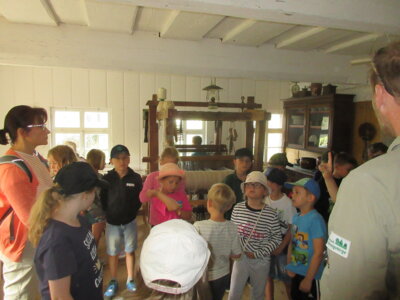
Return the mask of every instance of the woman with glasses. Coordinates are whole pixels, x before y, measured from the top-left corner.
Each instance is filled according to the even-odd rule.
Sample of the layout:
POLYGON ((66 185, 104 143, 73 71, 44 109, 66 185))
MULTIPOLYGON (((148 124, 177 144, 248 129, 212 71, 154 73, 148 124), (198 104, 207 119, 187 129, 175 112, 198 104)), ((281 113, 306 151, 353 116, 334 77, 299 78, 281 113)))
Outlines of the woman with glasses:
POLYGON ((17 299, 22 300, 35 299, 38 294, 38 284, 33 262, 34 250, 32 246, 27 240, 28 220, 31 209, 38 195, 53 184, 45 160, 36 152, 35 147, 42 145, 47 145, 49 131, 46 126, 47 114, 43 108, 34 108, 24 105, 12 107, 5 117, 4 128, 0 130, 0 144, 5 145, 10 144, 10 148, 2 158, 3 163, 0 164, 0 259, 3 263, 4 295, 4 300, 17 299))

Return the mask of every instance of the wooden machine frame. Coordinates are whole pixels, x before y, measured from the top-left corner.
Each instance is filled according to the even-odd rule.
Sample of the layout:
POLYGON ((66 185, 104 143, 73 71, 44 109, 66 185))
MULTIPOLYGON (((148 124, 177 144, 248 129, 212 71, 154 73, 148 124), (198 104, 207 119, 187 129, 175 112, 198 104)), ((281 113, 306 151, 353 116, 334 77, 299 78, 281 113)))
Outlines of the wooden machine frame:
MULTIPOLYGON (((222 121, 246 121, 246 142, 245 147, 249 149, 253 149, 253 140, 255 140, 254 161, 253 170, 262 170, 263 166, 263 153, 265 140, 266 126, 266 122, 271 119, 271 114, 261 109, 261 104, 254 103, 254 97, 247 97, 247 103, 244 103, 244 97, 242 97, 242 103, 216 103, 216 106, 223 108, 241 108, 242 112, 201 111, 180 111, 174 108, 168 110, 167 118, 162 118, 157 112, 157 107, 158 103, 156 94, 154 94, 151 101, 146 102, 149 107, 148 122, 149 127, 148 152, 149 156, 143 158, 143 162, 149 163, 149 171, 153 172, 158 170, 159 147, 159 133, 157 120, 166 120, 166 141, 168 145, 174 146, 173 133, 175 126, 175 119, 188 120, 216 121, 215 132, 215 142, 216 146, 221 145, 222 139, 222 121), (253 121, 256 121, 256 127, 253 126, 253 121)), ((211 156, 186 156, 181 158, 182 161, 220 161, 233 160, 233 155, 213 155, 211 156)), ((173 101, 175 107, 207 107, 209 103, 203 102, 173 101)))

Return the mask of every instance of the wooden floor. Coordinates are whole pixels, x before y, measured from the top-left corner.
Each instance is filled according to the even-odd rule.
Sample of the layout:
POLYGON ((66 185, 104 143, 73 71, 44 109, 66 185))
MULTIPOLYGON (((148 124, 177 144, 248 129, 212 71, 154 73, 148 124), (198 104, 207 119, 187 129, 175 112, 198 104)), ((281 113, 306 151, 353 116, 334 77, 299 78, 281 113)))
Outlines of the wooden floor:
MULTIPOLYGON (((138 249, 136 252, 136 271, 138 290, 137 292, 133 293, 130 292, 125 289, 126 275, 125 259, 123 258, 119 260, 118 275, 118 281, 120 289, 116 297, 113 298, 113 300, 137 300, 146 299, 149 294, 150 294, 150 290, 145 286, 142 280, 140 280, 140 276, 137 276, 138 272, 138 259, 143 241, 148 234, 150 228, 142 222, 141 217, 139 217, 138 224, 138 249)), ((275 282, 275 300, 285 300, 287 299, 285 290, 283 284, 279 282, 275 282)), ((99 256, 101 261, 106 262, 107 258, 105 247, 104 235, 100 241, 98 252, 99 250, 99 256)), ((106 264, 104 272, 104 290, 106 286, 110 279, 110 274, 108 268, 106 264)), ((251 287, 247 286, 244 292, 242 299, 245 300, 250 299, 250 288, 251 287)), ((0 299, 3 299, 3 293, 1 288, 0 293, 0 299)), ((4 286, 0 275, 0 287, 4 286)), ((228 293, 225 293, 224 300, 228 299, 228 293)))

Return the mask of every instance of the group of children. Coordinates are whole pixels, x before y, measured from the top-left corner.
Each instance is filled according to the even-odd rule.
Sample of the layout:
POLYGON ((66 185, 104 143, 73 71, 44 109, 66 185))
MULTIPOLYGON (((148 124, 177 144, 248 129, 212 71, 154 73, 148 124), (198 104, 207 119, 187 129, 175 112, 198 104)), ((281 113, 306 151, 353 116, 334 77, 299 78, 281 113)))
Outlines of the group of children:
MULTIPOLYGON (((174 147, 166 147, 160 157, 160 170, 148 175, 143 186, 141 176, 129 168, 130 158, 129 150, 124 145, 117 145, 111 150, 110 161, 114 168, 102 177, 97 172, 104 168, 105 156, 95 150, 88 154, 87 162, 76 162, 76 158, 61 158, 56 149, 49 152, 49 160, 55 184, 35 204, 31 217, 30 237, 33 244, 38 246, 35 259, 41 284, 41 292, 44 299, 69 293, 76 299, 101 299, 102 276, 103 268, 97 257, 96 245, 105 226, 106 245, 111 278, 103 297, 112 298, 118 291, 117 271, 119 255, 124 252, 126 258, 127 276, 126 288, 133 292, 137 288, 134 280, 135 250, 137 246, 137 232, 136 217, 142 204, 149 205, 149 221, 152 228, 174 219, 191 220, 192 214, 191 207, 185 192, 185 173, 178 165, 179 155, 174 147), (92 230, 88 230, 88 224, 92 224, 92 230), (87 271, 80 272, 83 267, 87 271), (101 186, 101 190, 94 187, 101 186)), ((229 299, 241 299, 246 283, 252 284, 252 299, 264 299, 265 292, 268 299, 273 299, 273 278, 284 281, 289 299, 310 299, 311 295, 316 298, 318 293, 315 280, 320 278, 323 266, 323 255, 326 236, 326 226, 324 220, 313 208, 320 195, 319 186, 313 179, 306 179, 287 186, 293 189, 293 202, 281 191, 287 179, 284 171, 273 168, 266 175, 257 171, 251 171, 253 156, 250 150, 244 148, 236 151, 234 160, 235 172, 227 177, 223 183, 214 184, 207 194, 207 209, 210 215, 208 220, 195 222, 193 226, 207 242, 212 255, 208 264, 207 278, 213 299, 218 300, 222 299, 226 289, 229 289, 229 299)))

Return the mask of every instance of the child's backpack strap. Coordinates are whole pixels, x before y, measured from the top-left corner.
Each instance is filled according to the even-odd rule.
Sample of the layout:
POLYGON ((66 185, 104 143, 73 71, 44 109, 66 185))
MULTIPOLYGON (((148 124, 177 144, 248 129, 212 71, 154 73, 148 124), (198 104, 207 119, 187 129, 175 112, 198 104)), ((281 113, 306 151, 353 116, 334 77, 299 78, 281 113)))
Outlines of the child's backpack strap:
MULTIPOLYGON (((28 177, 30 182, 32 182, 33 177, 31 172, 27 166, 22 159, 16 156, 10 155, 6 155, 1 157, 0 158, 0 164, 7 164, 7 163, 16 165, 18 167, 26 173, 28 177)), ((5 219, 5 218, 13 212, 13 208, 11 206, 1 215, 0 220, 0 226, 5 219)), ((13 224, 13 220, 11 220, 10 225, 10 239, 12 242, 15 238, 13 224)))

